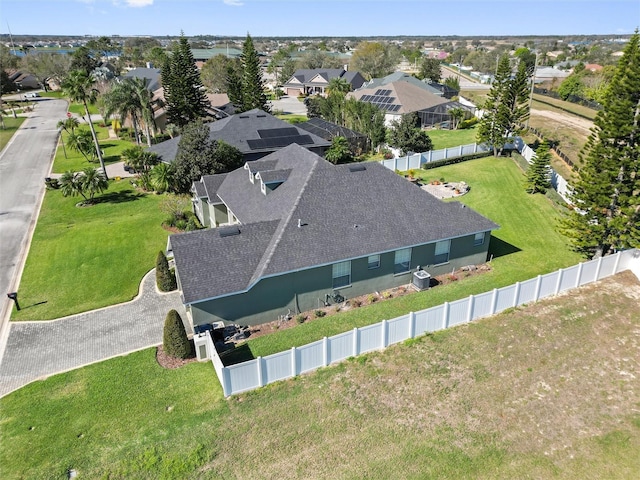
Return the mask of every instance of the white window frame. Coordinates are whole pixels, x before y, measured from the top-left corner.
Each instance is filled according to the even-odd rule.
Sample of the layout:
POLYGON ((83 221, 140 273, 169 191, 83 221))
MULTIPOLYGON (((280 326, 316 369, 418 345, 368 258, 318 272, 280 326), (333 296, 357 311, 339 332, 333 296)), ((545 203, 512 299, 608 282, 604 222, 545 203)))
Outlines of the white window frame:
POLYGON ((434 257, 434 264, 437 265, 444 264, 449 262, 450 248, 451 240, 444 240, 442 241, 436 242, 435 246, 434 257))
POLYGON ((376 269, 380 267, 380 254, 375 254, 377 255, 372 255, 368 256, 368 269, 376 269))
POLYGON ((486 235, 486 232, 479 232, 481 233, 476 233, 474 237, 474 246, 480 246, 484 244, 486 235))
POLYGON ((409 272, 411 268, 411 264, 412 248, 407 248, 395 251, 394 266, 394 274, 401 274, 409 272))
POLYGON ((332 288, 337 289, 347 287, 351 285, 351 261, 344 261, 332 265, 332 288))

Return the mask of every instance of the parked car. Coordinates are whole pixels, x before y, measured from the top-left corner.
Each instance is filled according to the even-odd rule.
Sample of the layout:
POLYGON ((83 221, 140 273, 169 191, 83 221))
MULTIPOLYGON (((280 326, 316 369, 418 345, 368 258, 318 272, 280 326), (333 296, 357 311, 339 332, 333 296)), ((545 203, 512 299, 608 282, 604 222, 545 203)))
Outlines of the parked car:
POLYGON ((35 98, 40 97, 40 94, 37 92, 31 92, 24 94, 24 97, 27 98, 35 98))

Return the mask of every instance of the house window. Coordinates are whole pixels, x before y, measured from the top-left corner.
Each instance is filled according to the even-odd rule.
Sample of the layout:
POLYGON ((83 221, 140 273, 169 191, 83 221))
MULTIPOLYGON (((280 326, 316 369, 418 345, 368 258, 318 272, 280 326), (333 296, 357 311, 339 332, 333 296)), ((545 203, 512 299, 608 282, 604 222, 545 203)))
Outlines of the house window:
POLYGON ((411 248, 395 251, 394 274, 398 274, 407 272, 410 270, 411 258, 411 248))
POLYGON ((435 250, 434 264, 441 264, 449 262, 450 244, 450 240, 441 241, 436 243, 435 250))
POLYGON ((485 238, 485 232, 483 232, 475 234, 474 239, 474 246, 479 246, 484 244, 485 238))
POLYGON ((333 264, 332 279, 332 286, 334 289, 343 287, 347 286, 351 284, 351 263, 352 262, 348 261, 333 264))
POLYGON ((368 268, 371 269, 375 269, 380 267, 380 255, 378 254, 376 255, 372 255, 368 257, 368 268))

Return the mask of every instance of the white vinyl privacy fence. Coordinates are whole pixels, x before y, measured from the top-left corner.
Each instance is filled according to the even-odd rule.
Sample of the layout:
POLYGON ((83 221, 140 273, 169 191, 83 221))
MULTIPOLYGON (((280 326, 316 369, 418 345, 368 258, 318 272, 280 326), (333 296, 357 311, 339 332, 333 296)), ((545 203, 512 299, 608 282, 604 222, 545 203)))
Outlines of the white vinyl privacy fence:
MULTIPOLYGON (((569 196, 570 194, 570 186, 564 177, 557 173, 554 169, 550 168, 550 181, 552 186, 563 199, 566 203, 571 203, 569 196)), ((533 159, 536 155, 535 151, 526 144, 521 137, 515 137, 514 143, 520 154, 526 159, 529 164, 533 163, 533 159)))
MULTIPOLYGON (((481 152, 486 152, 491 149, 487 145, 474 143, 445 149, 421 153, 379 161, 387 168, 396 171, 405 171, 413 169, 420 169, 425 164, 445 159, 469 156, 481 152)), ((571 203, 569 199, 570 191, 570 186, 566 180, 554 170, 550 168, 550 180, 552 186, 567 203, 571 203)), ((504 146, 511 148, 515 147, 522 156, 526 159, 528 163, 532 163, 535 156, 535 151, 526 144, 521 137, 515 137, 514 142, 504 146)))
POLYGON ((427 333, 447 328, 499 313, 507 309, 537 301, 613 275, 630 268, 640 279, 640 250, 634 249, 580 264, 509 286, 444 304, 417 312, 411 312, 405 315, 369 326, 358 328, 299 347, 293 347, 289 350, 231 366, 225 367, 217 354, 211 337, 207 331, 207 344, 214 368, 223 387, 225 397, 247 391, 281 380, 289 378, 371 351, 383 349, 390 345, 427 333))
POLYGON ((490 149, 487 145, 475 143, 473 144, 464 145, 405 156, 381 161, 384 166, 392 170, 405 171, 412 169, 420 169, 423 165, 428 163, 451 158, 462 157, 472 155, 481 152, 488 152, 490 149))

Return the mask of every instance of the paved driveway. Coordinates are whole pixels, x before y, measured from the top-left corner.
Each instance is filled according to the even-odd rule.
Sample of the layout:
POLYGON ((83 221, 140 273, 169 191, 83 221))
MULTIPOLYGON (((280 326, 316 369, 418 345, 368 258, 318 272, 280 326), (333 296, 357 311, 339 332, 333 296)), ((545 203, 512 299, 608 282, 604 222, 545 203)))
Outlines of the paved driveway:
POLYGON ((138 350, 161 344, 165 317, 170 309, 176 309, 186 321, 186 314, 178 292, 158 293, 155 286, 155 270, 151 270, 142 281, 140 295, 130 302, 51 321, 33 322, 11 322, 5 352, 0 364, 0 397, 36 380, 58 373, 138 350))

